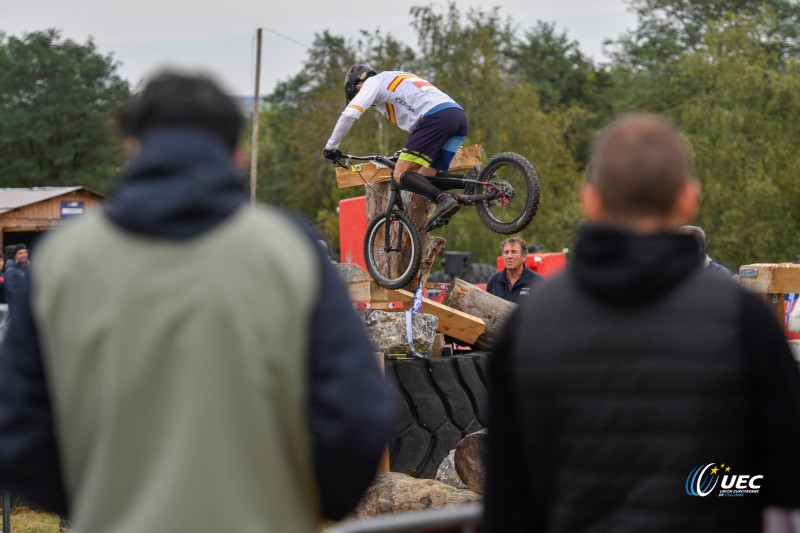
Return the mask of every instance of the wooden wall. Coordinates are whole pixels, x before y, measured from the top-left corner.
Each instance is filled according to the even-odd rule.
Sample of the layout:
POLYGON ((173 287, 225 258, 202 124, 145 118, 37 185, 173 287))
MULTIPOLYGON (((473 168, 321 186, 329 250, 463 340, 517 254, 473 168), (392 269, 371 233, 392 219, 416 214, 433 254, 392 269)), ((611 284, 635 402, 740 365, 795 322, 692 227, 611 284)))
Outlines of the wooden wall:
POLYGON ((61 218, 61 201, 83 201, 84 214, 92 209, 100 206, 102 198, 86 190, 78 190, 32 204, 4 213, 0 215, 0 247, 4 246, 3 232, 42 231, 57 225, 67 220, 61 218))

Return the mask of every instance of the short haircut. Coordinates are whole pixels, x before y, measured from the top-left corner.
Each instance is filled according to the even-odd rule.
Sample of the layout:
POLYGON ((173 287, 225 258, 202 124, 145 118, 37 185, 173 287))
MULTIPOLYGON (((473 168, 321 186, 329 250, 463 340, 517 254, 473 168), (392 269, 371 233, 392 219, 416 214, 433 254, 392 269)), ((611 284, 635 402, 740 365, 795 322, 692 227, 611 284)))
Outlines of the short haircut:
POLYGON ((692 225, 684 225, 679 228, 678 231, 681 234, 685 234, 694 236, 697 242, 699 250, 703 253, 705 253, 706 247, 706 236, 704 231, 701 227, 692 225))
POLYGON ((596 188, 605 208, 610 215, 628 219, 646 216, 659 216, 669 214, 685 184, 693 179, 691 164, 687 149, 676 127, 664 118, 649 114, 633 114, 622 117, 605 128, 596 142, 589 163, 588 182, 596 188))
POLYGON ((525 240, 519 237, 511 237, 504 240, 501 244, 501 253, 507 244, 515 244, 519 245, 523 256, 527 256, 527 246, 525 240))
POLYGON ((196 128, 217 135, 232 152, 236 147, 244 124, 244 120, 235 101, 220 89, 217 83, 205 75, 194 75, 184 74, 173 71, 163 71, 150 80, 142 91, 121 107, 118 114, 119 127, 125 136, 141 138, 149 131, 156 128, 187 127, 196 128))

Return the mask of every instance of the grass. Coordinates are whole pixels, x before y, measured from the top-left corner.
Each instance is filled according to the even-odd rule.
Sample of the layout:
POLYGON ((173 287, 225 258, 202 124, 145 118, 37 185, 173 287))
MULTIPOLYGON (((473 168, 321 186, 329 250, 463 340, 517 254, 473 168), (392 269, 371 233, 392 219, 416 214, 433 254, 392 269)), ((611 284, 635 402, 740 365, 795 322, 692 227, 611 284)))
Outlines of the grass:
POLYGON ((54 515, 35 510, 21 505, 13 505, 11 510, 10 533, 59 533, 59 517, 54 515))
MULTIPOLYGON (((51 514, 39 511, 20 505, 13 505, 11 513, 10 533, 59 533, 59 517, 51 514)), ((326 521, 320 527, 320 531, 324 531, 333 526, 336 522, 326 521)), ((7 533, 1 531, 2 525, 0 521, 0 533, 7 533)))

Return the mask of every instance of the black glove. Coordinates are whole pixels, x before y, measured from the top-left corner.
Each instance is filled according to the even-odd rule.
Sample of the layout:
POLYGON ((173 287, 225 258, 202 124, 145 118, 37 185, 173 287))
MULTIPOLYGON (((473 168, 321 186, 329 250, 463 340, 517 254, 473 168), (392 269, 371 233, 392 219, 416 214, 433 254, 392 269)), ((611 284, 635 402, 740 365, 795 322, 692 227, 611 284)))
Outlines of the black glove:
POLYGON ((342 152, 338 149, 331 149, 325 148, 323 151, 323 156, 327 159, 332 161, 336 161, 342 157, 342 152))

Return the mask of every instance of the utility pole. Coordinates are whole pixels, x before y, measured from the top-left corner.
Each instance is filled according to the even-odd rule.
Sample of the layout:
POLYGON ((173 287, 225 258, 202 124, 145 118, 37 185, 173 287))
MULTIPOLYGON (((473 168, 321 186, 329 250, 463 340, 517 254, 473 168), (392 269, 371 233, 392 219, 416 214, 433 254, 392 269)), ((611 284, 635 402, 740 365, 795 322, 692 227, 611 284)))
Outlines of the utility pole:
POLYGON ((257 28, 257 35, 256 59, 255 72, 255 87, 253 105, 252 126, 251 149, 250 182, 250 189, 251 203, 255 204, 256 200, 257 164, 257 150, 260 104, 260 80, 261 58, 262 36, 262 28, 257 28))

